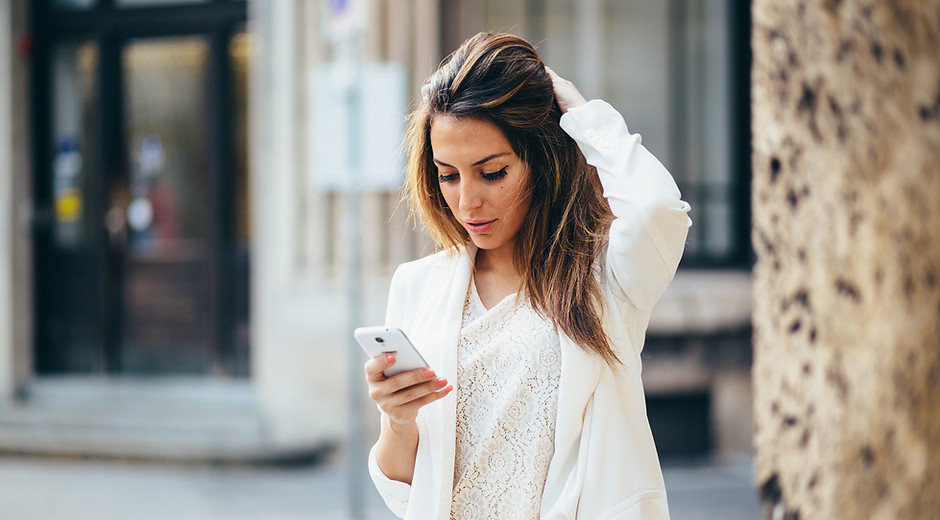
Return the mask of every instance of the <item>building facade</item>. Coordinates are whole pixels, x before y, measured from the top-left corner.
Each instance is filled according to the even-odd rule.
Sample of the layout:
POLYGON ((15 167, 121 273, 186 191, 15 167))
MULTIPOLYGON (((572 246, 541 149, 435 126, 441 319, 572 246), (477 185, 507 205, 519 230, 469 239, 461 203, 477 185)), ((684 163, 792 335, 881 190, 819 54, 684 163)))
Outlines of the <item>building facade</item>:
MULTIPOLYGON (((655 313, 645 354, 645 374, 654 432, 667 453, 749 450, 750 439, 750 299, 748 69, 749 11, 732 0, 512 0, 379 0, 356 2, 193 0, 10 0, 0 13, 0 209, 0 399, 11 413, 0 419, 0 448, 39 451, 94 443, 69 437, 71 430, 115 430, 113 412, 50 420, 66 405, 116 409, 137 402, 165 412, 175 424, 205 433, 187 448, 164 448, 176 454, 226 456, 298 453, 335 442, 348 431, 350 398, 362 360, 349 335, 352 326, 382 322, 387 285, 395 265, 432 251, 427 238, 409 222, 397 190, 402 178, 399 146, 405 115, 425 77, 465 38, 481 30, 515 32, 535 43, 546 61, 587 95, 611 101, 676 177, 695 221, 678 278, 655 313), (59 432, 45 445, 34 440, 37 428, 59 432)), ((124 452, 148 453, 129 428, 124 452)), ((149 425, 144 413, 135 426, 149 425)))

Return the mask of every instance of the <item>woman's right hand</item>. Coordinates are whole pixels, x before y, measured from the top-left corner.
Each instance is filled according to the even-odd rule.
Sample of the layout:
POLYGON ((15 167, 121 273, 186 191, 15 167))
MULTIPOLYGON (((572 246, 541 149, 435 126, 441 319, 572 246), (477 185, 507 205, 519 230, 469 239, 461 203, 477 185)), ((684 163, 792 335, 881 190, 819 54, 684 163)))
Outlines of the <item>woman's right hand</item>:
POLYGON ((585 104, 587 101, 574 84, 570 81, 561 77, 553 70, 546 65, 545 69, 552 81, 556 100, 562 113, 566 113, 570 109, 585 104))
POLYGON ((411 484, 414 473, 418 441, 418 428, 415 420, 421 407, 444 397, 453 390, 453 386, 448 384, 445 379, 437 377, 433 371, 427 368, 397 374, 391 377, 385 377, 383 371, 395 363, 395 354, 384 354, 368 361, 364 368, 370 398, 376 402, 383 414, 379 439, 376 445, 376 461, 381 471, 390 479, 411 484))
POLYGON ((369 396, 378 406, 388 418, 392 427, 410 425, 414 423, 420 408, 449 394, 454 388, 443 378, 438 378, 430 368, 424 368, 398 374, 386 378, 383 371, 395 363, 395 354, 385 354, 366 361, 364 369, 369 390, 369 396))

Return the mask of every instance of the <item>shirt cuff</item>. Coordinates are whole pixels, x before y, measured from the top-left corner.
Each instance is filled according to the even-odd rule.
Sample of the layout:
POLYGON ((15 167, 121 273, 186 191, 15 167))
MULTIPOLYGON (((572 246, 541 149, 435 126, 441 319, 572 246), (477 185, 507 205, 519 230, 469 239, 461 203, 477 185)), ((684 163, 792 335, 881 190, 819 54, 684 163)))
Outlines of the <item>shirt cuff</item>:
POLYGON ((410 495, 411 486, 403 482, 393 480, 388 478, 379 467, 377 461, 376 446, 373 446, 369 453, 368 462, 368 467, 370 475, 377 490, 382 497, 390 511, 400 518, 403 518, 408 507, 410 495))

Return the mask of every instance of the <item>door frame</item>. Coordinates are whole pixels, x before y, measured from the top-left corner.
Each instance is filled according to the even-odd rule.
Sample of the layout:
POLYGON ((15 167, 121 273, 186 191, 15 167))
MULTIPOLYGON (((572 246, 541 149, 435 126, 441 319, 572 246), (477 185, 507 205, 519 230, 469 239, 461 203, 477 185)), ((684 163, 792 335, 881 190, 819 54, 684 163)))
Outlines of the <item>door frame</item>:
MULTIPOLYGON (((61 11, 46 7, 47 1, 39 1, 31 13, 31 31, 35 38, 31 67, 33 90, 30 109, 33 123, 33 188, 36 216, 33 237, 35 246, 34 323, 34 359, 37 372, 46 371, 40 353, 56 348, 44 343, 45 301, 53 295, 54 288, 43 282, 43 274, 56 267, 50 264, 53 226, 52 157, 50 147, 52 143, 52 52, 58 42, 91 40, 98 43, 97 100, 98 126, 95 130, 100 171, 91 172, 96 199, 109 201, 111 182, 127 175, 122 66, 121 59, 124 44, 133 39, 192 35, 205 37, 209 45, 206 102, 208 161, 207 183, 209 224, 207 231, 208 298, 210 373, 223 375, 247 372, 236 358, 234 331, 237 310, 232 280, 236 275, 236 250, 234 232, 235 207, 234 144, 232 69, 228 51, 232 36, 247 20, 247 1, 211 0, 200 4, 118 8, 112 0, 98 0, 97 6, 83 11, 61 11)), ((94 239, 100 255, 101 301, 102 309, 99 326, 104 337, 96 370, 107 373, 121 372, 121 301, 124 288, 120 256, 109 246, 103 220, 108 204, 102 203, 90 217, 102 223, 94 239)))

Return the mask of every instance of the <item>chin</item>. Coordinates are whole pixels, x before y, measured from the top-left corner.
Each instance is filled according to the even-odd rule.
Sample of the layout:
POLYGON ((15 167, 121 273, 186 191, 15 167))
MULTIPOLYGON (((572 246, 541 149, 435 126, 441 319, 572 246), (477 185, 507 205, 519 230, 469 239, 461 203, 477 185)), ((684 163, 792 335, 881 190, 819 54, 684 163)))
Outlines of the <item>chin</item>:
POLYGON ((488 248, 487 245, 485 241, 481 241, 473 237, 471 237, 471 241, 478 249, 482 249, 484 250, 488 248))
POLYGON ((488 251, 500 249, 508 244, 505 242, 501 242, 493 240, 487 240, 473 240, 474 245, 479 249, 488 251))
POLYGON ((487 240, 486 237, 471 236, 471 242, 479 249, 483 250, 487 250, 492 249, 496 247, 492 240, 487 240))

